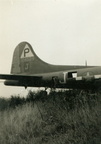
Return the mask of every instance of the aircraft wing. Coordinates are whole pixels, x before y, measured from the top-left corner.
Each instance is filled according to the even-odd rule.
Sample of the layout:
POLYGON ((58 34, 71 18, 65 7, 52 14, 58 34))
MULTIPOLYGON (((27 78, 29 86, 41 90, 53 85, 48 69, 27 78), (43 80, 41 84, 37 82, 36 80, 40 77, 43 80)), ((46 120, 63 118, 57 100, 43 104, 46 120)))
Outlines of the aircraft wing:
POLYGON ((37 76, 27 75, 28 76, 24 75, 19 75, 5 74, 0 74, 0 79, 13 80, 25 80, 23 79, 28 80, 26 79, 31 80, 38 80, 42 78, 41 76, 37 76))
POLYGON ((33 84, 37 86, 40 82, 41 82, 42 78, 41 76, 25 75, 19 75, 5 74, 0 74, 0 79, 2 79, 7 80, 3 83, 6 85, 19 86, 27 86, 25 87, 30 86, 34 85, 33 84))

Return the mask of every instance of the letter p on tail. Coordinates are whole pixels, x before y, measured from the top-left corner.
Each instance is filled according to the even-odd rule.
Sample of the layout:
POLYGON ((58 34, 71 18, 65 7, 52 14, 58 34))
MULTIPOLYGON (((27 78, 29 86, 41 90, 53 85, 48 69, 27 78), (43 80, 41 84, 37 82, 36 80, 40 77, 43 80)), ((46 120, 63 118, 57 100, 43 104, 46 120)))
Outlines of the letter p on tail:
POLYGON ((13 59, 12 63, 11 72, 13 74, 23 74, 30 73, 34 70, 32 70, 33 67, 32 66, 36 55, 33 50, 30 44, 26 42, 23 42, 21 43, 16 47, 13 55, 13 59))

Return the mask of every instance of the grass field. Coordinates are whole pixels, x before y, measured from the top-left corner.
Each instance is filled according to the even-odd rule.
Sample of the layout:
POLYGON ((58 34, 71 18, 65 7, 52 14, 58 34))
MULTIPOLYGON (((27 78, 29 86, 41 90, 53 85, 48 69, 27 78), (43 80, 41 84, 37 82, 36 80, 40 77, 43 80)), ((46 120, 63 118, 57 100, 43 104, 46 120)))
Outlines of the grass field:
POLYGON ((86 93, 84 92, 80 93, 79 91, 73 90, 74 91, 55 92, 51 92, 47 95, 46 91, 42 91, 35 93, 30 91, 26 98, 21 98, 18 96, 13 96, 9 99, 0 98, 0 144, 101 144, 101 94, 96 94, 86 93))

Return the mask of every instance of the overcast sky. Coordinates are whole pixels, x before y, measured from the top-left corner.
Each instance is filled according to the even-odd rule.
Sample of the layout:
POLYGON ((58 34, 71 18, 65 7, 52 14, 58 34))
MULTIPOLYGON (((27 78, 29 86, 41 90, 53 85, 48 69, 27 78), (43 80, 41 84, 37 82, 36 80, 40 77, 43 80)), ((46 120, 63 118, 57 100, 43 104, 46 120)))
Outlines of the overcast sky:
MULTIPOLYGON (((32 46, 34 50, 41 59, 49 63, 54 64, 61 64, 65 65, 67 64, 84 65, 86 60, 88 61, 88 65, 101 65, 101 0, 0 0, 0 73, 4 73, 6 74, 10 73, 12 58, 13 53, 14 49, 19 42, 25 41, 29 42, 32 46)), ((5 87, 4 85, 0 83, 0 96, 8 96, 12 94, 19 94, 24 92, 24 88, 5 87)))

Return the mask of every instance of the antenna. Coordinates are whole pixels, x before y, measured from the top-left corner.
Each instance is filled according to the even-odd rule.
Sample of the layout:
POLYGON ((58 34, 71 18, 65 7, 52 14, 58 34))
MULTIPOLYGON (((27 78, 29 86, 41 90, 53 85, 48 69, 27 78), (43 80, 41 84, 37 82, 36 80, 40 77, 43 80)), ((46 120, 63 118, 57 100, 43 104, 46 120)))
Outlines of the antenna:
POLYGON ((87 68, 87 60, 85 60, 85 65, 87 68))

